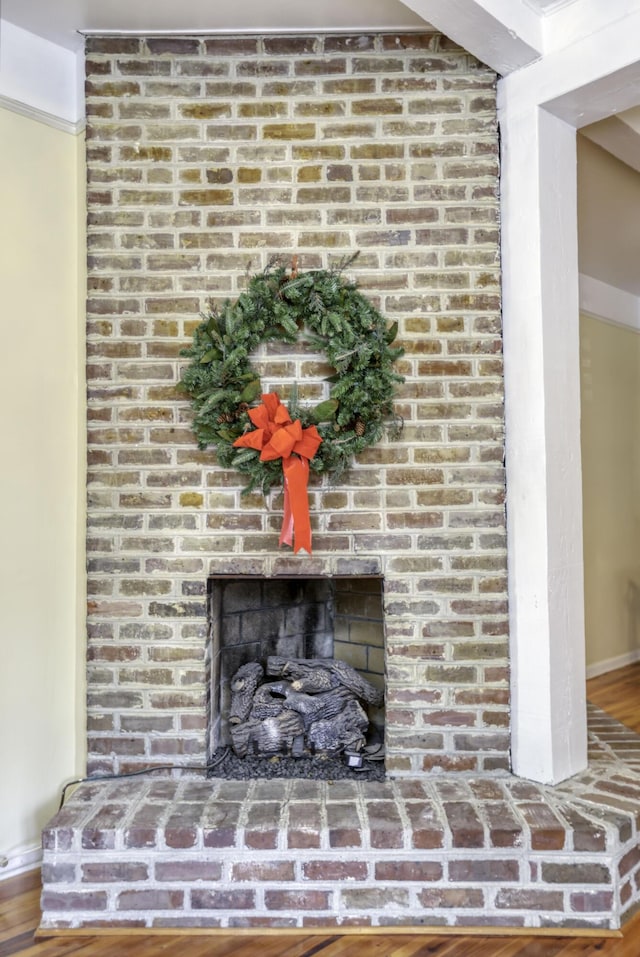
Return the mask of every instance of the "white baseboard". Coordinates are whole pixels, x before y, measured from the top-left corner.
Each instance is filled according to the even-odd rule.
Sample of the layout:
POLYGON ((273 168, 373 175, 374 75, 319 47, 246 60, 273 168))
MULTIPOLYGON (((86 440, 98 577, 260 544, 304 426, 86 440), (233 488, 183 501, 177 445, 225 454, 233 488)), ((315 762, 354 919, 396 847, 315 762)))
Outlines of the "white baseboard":
POLYGON ((613 658, 594 663, 586 667, 586 678, 590 679, 626 666, 634 663, 640 660, 640 649, 633 649, 633 650, 613 658))
POLYGON ((26 872, 40 867, 42 860, 42 848, 38 845, 34 845, 27 847, 19 848, 4 855, 0 852, 0 881, 14 877, 26 872), (3 864, 6 859, 7 863, 3 864))

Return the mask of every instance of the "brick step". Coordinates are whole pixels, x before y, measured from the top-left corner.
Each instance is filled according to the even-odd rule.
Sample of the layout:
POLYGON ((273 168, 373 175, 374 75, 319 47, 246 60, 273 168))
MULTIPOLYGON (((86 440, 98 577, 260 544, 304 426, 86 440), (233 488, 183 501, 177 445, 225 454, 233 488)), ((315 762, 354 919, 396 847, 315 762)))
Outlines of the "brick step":
POLYGON ((508 775, 467 777, 455 775, 378 782, 277 779, 252 782, 152 776, 81 784, 44 831, 42 928, 124 927, 291 928, 370 926, 476 926, 617 928, 638 897, 640 775, 609 754, 602 758, 604 744, 588 771, 553 789, 508 775))

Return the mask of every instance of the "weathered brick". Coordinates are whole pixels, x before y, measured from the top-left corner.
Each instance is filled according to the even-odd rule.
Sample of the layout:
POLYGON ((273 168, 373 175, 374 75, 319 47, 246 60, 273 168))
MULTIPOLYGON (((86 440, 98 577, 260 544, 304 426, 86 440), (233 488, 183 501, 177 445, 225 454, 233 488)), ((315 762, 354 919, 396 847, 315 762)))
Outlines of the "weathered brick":
POLYGON ((289 61, 285 60, 275 60, 271 61, 263 60, 245 60, 237 65, 237 75, 243 77, 250 76, 271 77, 275 76, 280 77, 291 75, 291 65, 289 61))
POLYGON ((409 895, 406 889, 398 887, 391 888, 383 886, 364 889, 344 887, 341 891, 341 895, 344 907, 349 910, 367 910, 380 908, 381 906, 388 907, 407 908, 409 901, 409 895))
POLYGON ((268 910, 288 910, 292 909, 297 912, 307 910, 328 910, 330 893, 326 891, 300 889, 295 891, 275 890, 265 890, 265 905, 268 910))
POLYGON ((75 882, 76 876, 76 866, 72 863, 61 864, 51 863, 47 863, 42 865, 42 879, 44 884, 51 884, 64 883, 66 884, 75 882))
POLYGON ((535 911, 562 911, 564 906, 563 895, 559 892, 539 890, 507 888, 499 891, 496 896, 495 905, 498 908, 530 910, 535 911))
POLYGON ((340 882, 366 879, 368 872, 368 864, 364 861, 343 861, 317 860, 304 863, 302 867, 303 878, 310 880, 340 882))
POLYGON ((326 100, 318 102, 301 103, 295 107, 295 117, 311 117, 344 116, 346 113, 346 103, 335 100, 326 100))
POLYGON ((112 98, 116 98, 135 95, 140 93, 140 85, 132 81, 92 81, 88 80, 85 85, 85 93, 88 98, 96 96, 112 98))
MULTIPOLYGON (((353 268, 366 295, 399 323, 406 379, 396 409, 406 422, 401 438, 366 450, 333 491, 315 480, 310 496, 320 574, 327 574, 326 554, 348 563, 351 549, 380 556, 386 583, 387 627, 394 672, 408 677, 401 689, 390 689, 389 730, 388 768, 419 771, 422 756, 445 763, 445 735, 408 733, 424 727, 488 730, 487 746, 506 715, 507 703, 471 686, 490 671, 506 676, 505 647, 506 622, 502 568, 454 562, 504 552, 501 459, 500 364, 496 364, 498 255, 494 76, 432 31, 423 36, 154 38, 89 41, 87 72, 91 97, 88 124, 91 321, 91 491, 89 524, 103 539, 89 557, 122 554, 138 562, 136 569, 93 565, 91 616, 119 624, 113 659, 106 638, 93 633, 91 704, 149 709, 125 729, 147 738, 148 753, 184 753, 175 729, 204 730, 199 675, 206 615, 204 587, 208 568, 216 561, 234 568, 242 553, 255 575, 290 566, 272 556, 281 520, 256 496, 239 501, 237 477, 217 467, 211 451, 197 450, 189 425, 191 409, 176 389, 180 347, 192 334, 208 294, 218 304, 244 287, 246 272, 261 269, 271 254, 301 247, 301 269, 337 264, 354 245, 363 251, 353 268), (121 660, 124 682, 142 679, 145 697, 106 692, 107 665, 121 660), (146 676, 127 665, 133 634, 144 646, 146 676), (165 685, 162 663, 182 665, 176 689, 165 685), (439 687, 422 689, 426 660, 438 670, 439 687), (412 555, 423 563, 406 574, 394 560, 412 555), (175 725, 160 729, 161 707, 169 708, 175 725), (473 606, 447 605, 455 594, 474 599, 473 606), (127 605, 117 597, 140 597, 127 623, 127 605)), ((293 822, 290 847, 321 847, 322 823, 312 816, 293 822)), ((275 848, 273 827, 267 821, 249 828, 247 847, 275 848)), ((272 366, 278 376, 323 375, 295 356, 272 366)), ((347 818, 330 822, 334 846, 347 845, 355 829, 347 818)), ((401 835, 382 813, 371 834, 385 846, 401 835)), ((441 831, 424 826, 413 832, 415 846, 441 840, 441 831)), ((480 750, 448 758, 457 768, 483 758, 480 750)))
POLYGON ((130 883, 147 880, 149 875, 149 866, 145 863, 121 863, 105 862, 103 863, 88 863, 81 865, 82 881, 89 883, 112 882, 123 882, 130 883))
POLYGON ((42 907, 48 911, 55 912, 94 911, 106 911, 108 904, 107 894, 103 891, 56 891, 46 890, 42 896, 42 907))
POLYGON ((610 891, 584 891, 582 892, 575 892, 570 894, 570 906, 572 911, 579 913, 603 912, 610 913, 613 903, 613 893, 610 891))
POLYGON ((362 834, 354 818, 350 805, 330 804, 327 811, 329 832, 329 843, 332 848, 341 847, 359 847, 362 843, 362 834))
POLYGON ((378 115, 401 114, 403 111, 403 104, 402 100, 395 98, 376 97, 362 100, 353 100, 351 104, 351 110, 354 115, 365 115, 372 114, 378 116, 378 115))
POLYGON ((611 884, 611 875, 608 867, 599 863, 581 862, 572 863, 542 863, 541 868, 541 876, 544 883, 563 884, 575 883, 580 884, 611 884))
POLYGON ((355 57, 352 62, 352 69, 354 73, 370 73, 379 74, 399 72, 403 70, 404 63, 402 59, 393 57, 386 57, 372 56, 370 57, 355 57))
POLYGON ((438 908, 453 908, 462 910, 470 908, 484 908, 484 891, 479 888, 460 889, 446 888, 428 888, 419 892, 419 899, 421 906, 429 909, 438 908))
POLYGON ((283 123, 277 124, 265 124, 262 129, 262 135, 264 139, 283 140, 288 142, 296 140, 307 140, 316 138, 316 125, 313 123, 283 123))
POLYGON ((232 191, 227 189, 200 189, 198 190, 186 190, 180 192, 179 203, 184 206, 197 205, 207 206, 232 205, 234 197, 232 191))
POLYGON ((386 882, 397 881, 420 882, 433 882, 441 880, 443 876, 443 865, 437 861, 420 860, 422 861, 398 862, 378 862, 375 866, 375 880, 386 882))
POLYGON ((210 57, 225 56, 249 56, 257 54, 257 40, 252 37, 231 37, 224 36, 220 37, 207 38, 205 42, 205 49, 206 55, 210 57))
POLYGON ((243 881, 292 881, 294 878, 294 866, 293 862, 287 861, 279 861, 263 864, 248 862, 234 865, 232 871, 232 880, 240 882, 243 881))
POLYGON ((519 880, 519 862, 515 859, 500 859, 493 858, 482 860, 453 860, 448 863, 449 880, 461 882, 472 881, 480 883, 505 882, 515 882, 519 880))

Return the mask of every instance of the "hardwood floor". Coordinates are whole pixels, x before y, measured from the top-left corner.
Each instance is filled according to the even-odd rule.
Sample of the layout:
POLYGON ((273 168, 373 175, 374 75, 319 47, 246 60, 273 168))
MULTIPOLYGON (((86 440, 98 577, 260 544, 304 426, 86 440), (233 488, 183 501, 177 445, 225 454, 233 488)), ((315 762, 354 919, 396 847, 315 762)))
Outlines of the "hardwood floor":
MULTIPOLYGON (((34 934, 40 920, 39 897, 40 889, 39 872, 32 872, 0 883, 0 957, 15 955, 22 957, 152 957, 177 954, 181 957, 256 957, 323 957, 640 957, 640 914, 627 925, 623 938, 527 936, 464 936, 384 934, 348 935, 331 934, 286 936, 277 933, 252 935, 154 934, 63 936, 35 939, 34 934)), ((639 663, 587 681, 587 695, 591 702, 640 734, 640 667, 639 663)))
POLYGON ((610 714, 619 721, 636 732, 640 734, 640 662, 589 680, 587 684, 587 698, 595 705, 610 714))
POLYGON ((15 955, 22 957, 155 957, 159 955, 178 955, 182 957, 272 957, 412 957, 637 957, 640 953, 640 916, 630 923, 623 938, 502 936, 464 936, 384 934, 364 935, 282 935, 277 933, 249 935, 164 934, 158 935, 144 933, 33 938, 39 919, 39 880, 38 871, 0 883, 0 957, 15 955))

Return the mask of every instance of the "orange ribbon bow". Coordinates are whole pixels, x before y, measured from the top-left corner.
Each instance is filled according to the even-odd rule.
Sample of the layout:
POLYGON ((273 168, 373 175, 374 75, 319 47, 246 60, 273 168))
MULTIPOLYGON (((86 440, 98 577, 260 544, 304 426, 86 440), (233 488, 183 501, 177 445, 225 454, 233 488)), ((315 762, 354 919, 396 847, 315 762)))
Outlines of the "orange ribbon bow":
POLYGON ((303 548, 311 555, 311 532, 307 490, 309 470, 309 460, 313 458, 322 440, 315 426, 303 429, 300 420, 292 421, 287 408, 280 401, 276 392, 261 395, 263 404, 247 412, 256 429, 235 440, 233 446, 253 448, 260 451, 260 460, 267 461, 282 458, 284 481, 284 514, 279 544, 292 544, 295 536, 294 554, 303 548))

